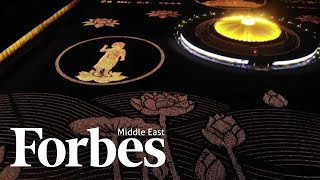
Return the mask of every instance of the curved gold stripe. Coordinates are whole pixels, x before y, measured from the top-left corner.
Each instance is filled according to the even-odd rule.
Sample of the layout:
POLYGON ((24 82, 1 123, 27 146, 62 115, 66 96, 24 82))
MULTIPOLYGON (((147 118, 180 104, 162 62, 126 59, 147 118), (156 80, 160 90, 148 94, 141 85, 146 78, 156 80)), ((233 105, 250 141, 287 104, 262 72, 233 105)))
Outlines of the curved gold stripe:
POLYGON ((12 55, 20 48, 28 42, 35 37, 41 32, 63 15, 70 10, 78 3, 81 1, 79 0, 74 0, 68 4, 54 14, 50 17, 34 28, 11 45, 3 51, 0 54, 0 63, 4 61, 7 58, 12 55))

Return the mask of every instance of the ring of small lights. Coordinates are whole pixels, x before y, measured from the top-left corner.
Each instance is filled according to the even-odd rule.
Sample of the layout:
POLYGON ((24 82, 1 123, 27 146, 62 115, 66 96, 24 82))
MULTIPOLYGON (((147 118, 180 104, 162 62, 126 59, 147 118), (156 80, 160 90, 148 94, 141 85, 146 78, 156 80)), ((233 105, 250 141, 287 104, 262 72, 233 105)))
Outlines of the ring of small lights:
POLYGON ((282 31, 280 37, 274 40, 266 42, 246 42, 234 40, 224 37, 218 33, 212 28, 207 28, 210 26, 222 17, 226 15, 226 13, 207 12, 206 14, 196 15, 186 19, 182 19, 176 27, 175 37, 177 41, 181 46, 192 54, 206 60, 218 63, 242 68, 267 71, 272 70, 277 70, 294 68, 304 66, 320 59, 319 37, 317 33, 305 28, 301 24, 285 18, 264 17, 264 15, 259 16, 270 19, 279 25, 279 27, 282 31))

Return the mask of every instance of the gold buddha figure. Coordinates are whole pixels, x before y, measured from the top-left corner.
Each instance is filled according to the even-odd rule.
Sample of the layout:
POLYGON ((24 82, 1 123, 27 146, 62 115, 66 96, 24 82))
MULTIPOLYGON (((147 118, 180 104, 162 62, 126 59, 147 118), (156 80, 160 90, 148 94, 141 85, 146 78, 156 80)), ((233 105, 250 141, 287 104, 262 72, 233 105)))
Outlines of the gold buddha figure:
POLYGON ((112 69, 116 66, 119 61, 124 61, 125 59, 126 54, 126 50, 124 49, 125 43, 121 42, 116 42, 111 45, 111 48, 108 48, 108 45, 104 45, 100 50, 100 52, 104 52, 105 53, 99 60, 92 68, 89 72, 83 71, 81 71, 77 77, 79 80, 86 81, 94 81, 98 83, 107 83, 113 81, 119 81, 129 77, 125 76, 121 76, 121 72, 112 72, 112 69))

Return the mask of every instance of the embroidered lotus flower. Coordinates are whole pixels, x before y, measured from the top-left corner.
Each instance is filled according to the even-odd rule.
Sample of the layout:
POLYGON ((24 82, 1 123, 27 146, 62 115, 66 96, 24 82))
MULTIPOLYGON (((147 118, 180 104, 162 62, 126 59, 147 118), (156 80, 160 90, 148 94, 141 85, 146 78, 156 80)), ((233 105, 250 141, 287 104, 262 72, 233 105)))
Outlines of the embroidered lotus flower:
POLYGON ((225 169, 223 165, 217 157, 207 149, 205 149, 202 153, 200 157, 199 157, 196 165, 195 172, 197 176, 200 180, 224 180, 226 175, 225 169))
POLYGON ((215 117, 210 117, 207 125, 205 129, 201 130, 206 138, 212 143, 220 146, 233 147, 238 145, 242 143, 245 139, 245 134, 243 130, 237 125, 234 119, 230 116, 218 115, 213 116, 215 117))
POLYGON ((316 24, 320 24, 320 17, 312 15, 302 15, 295 18, 296 19, 297 19, 301 21, 302 22, 310 22, 316 24))
POLYGON ((141 96, 140 99, 134 98, 131 99, 131 105, 138 110, 140 110, 143 114, 150 115, 157 115, 172 116, 176 116, 184 114, 194 109, 194 104, 193 102, 188 100, 188 96, 186 95, 183 96, 178 94, 170 94, 165 92, 161 93, 158 93, 154 92, 153 94, 149 93, 146 93, 141 96))
POLYGON ((114 25, 119 25, 121 24, 117 21, 119 20, 115 20, 108 18, 97 18, 95 19, 89 19, 89 21, 81 22, 85 25, 83 26, 95 26, 96 28, 100 28, 105 26, 114 27, 116 26, 114 25))
POLYGON ((233 151, 233 148, 239 145, 245 141, 246 137, 244 130, 239 127, 236 122, 233 118, 232 116, 228 116, 220 115, 217 114, 213 117, 209 117, 209 120, 205 129, 201 130, 203 134, 209 142, 213 144, 218 146, 222 146, 226 148, 230 158, 238 176, 238 180, 244 180, 246 179, 241 169, 241 167, 237 160, 236 156, 233 151))
POLYGON ((149 13, 146 14, 150 16, 148 17, 158 17, 162 19, 169 17, 177 17, 181 15, 177 12, 179 11, 165 10, 155 10, 157 11, 152 11, 149 13))
MULTIPOLYGON (((146 115, 159 115, 159 123, 161 127, 165 134, 161 137, 164 139, 164 151, 166 155, 166 162, 168 166, 172 179, 173 180, 180 180, 180 177, 175 167, 173 157, 172 157, 167 136, 167 125, 166 127, 167 116, 177 116, 185 114, 193 110, 195 106, 193 102, 189 100, 187 95, 182 95, 174 93, 169 93, 165 92, 161 93, 154 92, 152 93, 145 93, 138 98, 131 98, 130 102, 133 107, 138 110, 142 113, 146 115)), ((153 174, 157 174, 159 179, 159 171, 158 170, 154 170, 153 174)), ((160 173, 162 176, 166 176, 166 174, 160 173)))
POLYGON ((288 101, 280 94, 279 94, 272 90, 270 90, 264 94, 263 101, 270 106, 276 107, 281 108, 279 107, 284 107, 288 105, 288 101))

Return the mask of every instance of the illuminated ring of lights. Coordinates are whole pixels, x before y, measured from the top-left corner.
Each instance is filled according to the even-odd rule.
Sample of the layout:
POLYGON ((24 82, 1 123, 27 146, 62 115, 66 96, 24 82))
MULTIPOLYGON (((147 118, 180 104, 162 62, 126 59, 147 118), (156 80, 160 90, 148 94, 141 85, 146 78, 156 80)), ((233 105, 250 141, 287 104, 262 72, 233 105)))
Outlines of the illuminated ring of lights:
MULTIPOLYGON (((194 43, 188 40, 190 34, 190 30, 194 29, 205 20, 214 19, 221 13, 210 12, 205 14, 199 15, 194 15, 188 19, 184 19, 176 26, 176 30, 175 35, 177 42, 186 50, 190 53, 200 58, 213 62, 226 65, 248 69, 269 71, 270 70, 278 70, 295 68, 304 66, 313 62, 316 60, 320 60, 320 55, 319 38, 316 32, 311 33, 307 28, 303 30, 301 24, 296 24, 291 21, 286 22, 294 28, 298 30, 300 34, 308 39, 314 40, 311 46, 306 50, 299 48, 288 52, 288 54, 284 54, 280 56, 270 56, 271 59, 267 61, 257 61, 254 56, 247 57, 234 54, 233 57, 229 57, 227 53, 234 53, 232 52, 227 52, 223 53, 212 51, 206 47, 202 47, 204 46, 203 42, 196 42, 194 43), (292 55, 298 52, 301 56, 297 58, 284 58, 287 57, 295 57, 292 55), (186 38, 183 34, 187 32, 188 38, 186 38), (306 33, 308 34, 301 34, 306 33)), ((283 26, 281 26, 288 34, 291 30, 283 26)), ((284 22, 284 18, 280 18, 279 22, 284 22)), ((307 41, 304 39, 304 48, 307 41)), ((223 11, 221 14, 222 15, 226 14, 223 11)), ((277 41, 272 43, 277 43, 277 41)))
POLYGON ((71 46, 66 49, 60 53, 56 60, 55 65, 56 71, 64 78, 68 80, 79 84, 90 85, 104 86, 109 85, 117 85, 129 83, 146 78, 147 77, 156 72, 163 64, 165 59, 165 55, 163 50, 156 44, 152 42, 151 41, 136 37, 126 36, 106 36, 102 37, 94 38, 82 41, 71 46), (63 72, 60 67, 60 61, 63 55, 68 51, 77 46, 88 42, 97 40, 102 39, 109 39, 111 38, 124 38, 133 39, 135 40, 142 41, 151 45, 156 48, 159 52, 160 54, 160 58, 159 62, 155 68, 145 74, 142 75, 131 79, 122 81, 107 83, 97 83, 81 81, 70 77, 63 72))
POLYGON ((271 65, 278 66, 283 66, 297 64, 304 62, 306 62, 310 61, 314 58, 315 59, 320 53, 320 48, 317 48, 315 51, 310 54, 306 56, 295 59, 287 60, 277 61, 273 62, 273 64, 271 65))
MULTIPOLYGON (((236 64, 244 66, 248 65, 249 61, 249 60, 233 58, 228 57, 212 53, 199 48, 193 45, 184 38, 182 34, 181 33, 180 38, 181 44, 190 52, 193 54, 196 54, 205 58, 211 61, 217 62, 218 61, 222 61, 223 64, 229 63, 234 64, 236 64)), ((319 55, 320 49, 320 48, 317 48, 315 51, 308 55, 297 59, 288 60, 276 61, 271 64, 274 66, 278 66, 278 68, 281 68, 281 66, 285 66, 295 64, 299 64, 299 63, 311 61, 312 59, 315 55, 319 55)))
POLYGON ((180 41, 183 46, 190 52, 193 54, 199 55, 207 59, 207 60, 214 61, 216 60, 217 62, 222 61, 228 63, 244 65, 248 65, 249 61, 250 60, 246 60, 234 58, 224 56, 212 53, 199 48, 193 45, 184 38, 182 34, 180 36, 180 41))

